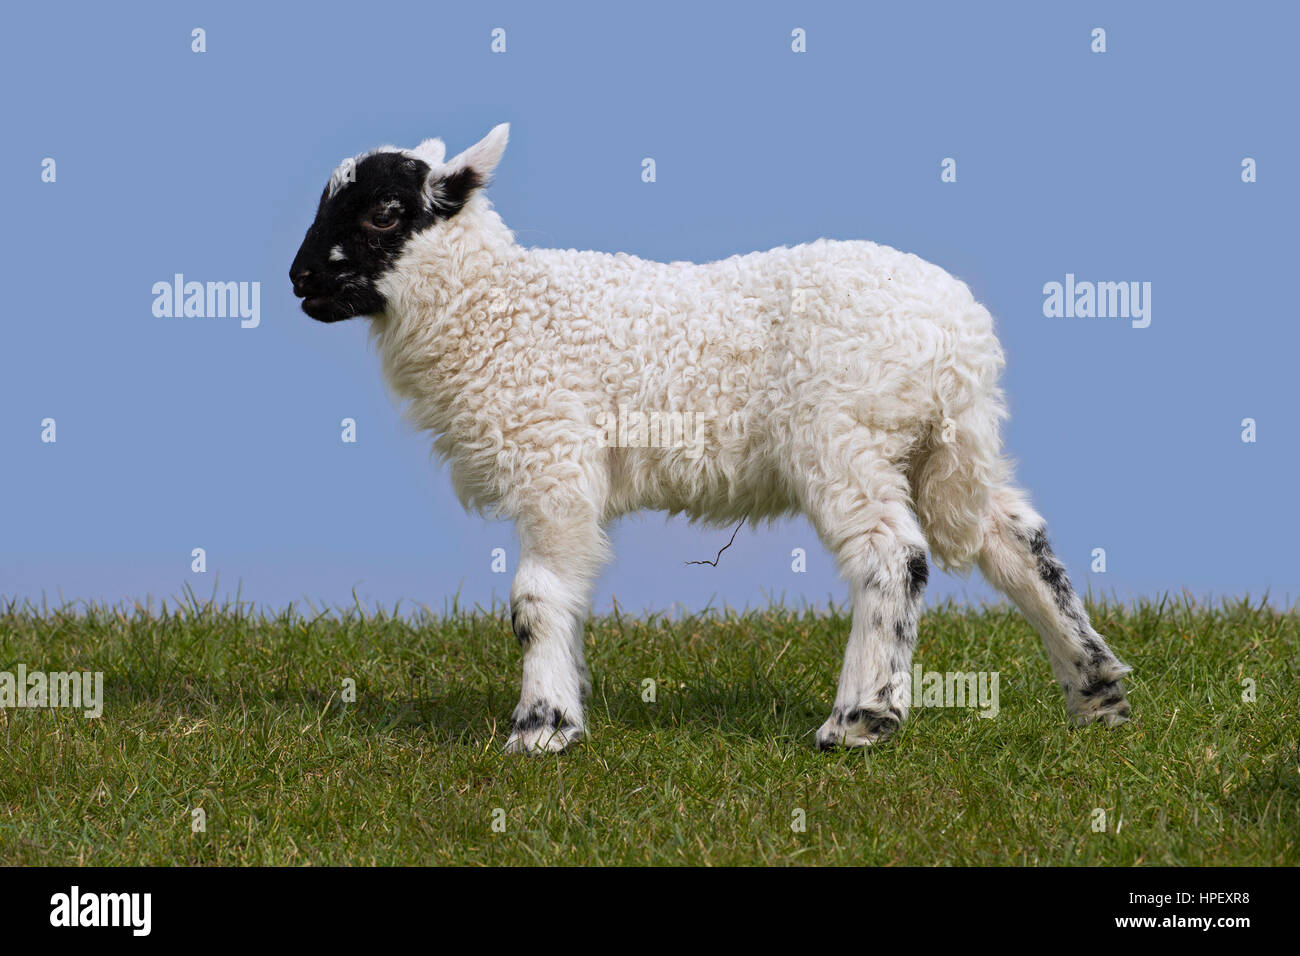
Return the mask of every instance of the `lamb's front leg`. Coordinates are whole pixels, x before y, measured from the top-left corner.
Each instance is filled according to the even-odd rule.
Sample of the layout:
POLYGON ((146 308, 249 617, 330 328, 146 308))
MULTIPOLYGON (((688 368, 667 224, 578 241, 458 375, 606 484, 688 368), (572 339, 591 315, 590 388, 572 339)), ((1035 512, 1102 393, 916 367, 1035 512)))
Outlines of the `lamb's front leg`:
POLYGON ((520 522, 521 558, 511 591, 512 627, 523 650, 522 694, 513 714, 513 729, 505 748, 508 752, 540 753, 562 751, 585 733, 583 701, 590 686, 583 650, 583 626, 588 607, 591 586, 606 553, 604 535, 595 520, 580 519, 520 522))

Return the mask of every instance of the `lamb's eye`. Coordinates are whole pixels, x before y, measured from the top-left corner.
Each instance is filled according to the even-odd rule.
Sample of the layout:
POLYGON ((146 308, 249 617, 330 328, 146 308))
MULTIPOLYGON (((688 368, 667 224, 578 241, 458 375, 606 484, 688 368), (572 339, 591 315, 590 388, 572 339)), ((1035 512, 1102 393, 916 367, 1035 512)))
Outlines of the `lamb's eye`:
POLYGON ((368 216, 364 223, 366 227, 376 231, 385 231, 390 230, 398 224, 399 218, 394 209, 381 209, 373 212, 368 216))

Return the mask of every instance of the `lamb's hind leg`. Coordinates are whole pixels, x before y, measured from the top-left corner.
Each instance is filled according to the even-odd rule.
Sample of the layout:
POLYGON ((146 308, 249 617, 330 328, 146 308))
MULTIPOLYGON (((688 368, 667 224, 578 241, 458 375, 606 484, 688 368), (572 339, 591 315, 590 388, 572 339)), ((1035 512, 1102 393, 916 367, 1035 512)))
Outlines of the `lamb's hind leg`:
POLYGON ((1040 635, 1057 681, 1065 693, 1068 710, 1079 724, 1097 721, 1112 726, 1126 722, 1131 711, 1120 680, 1131 668, 1120 662, 1092 626, 1082 603, 1072 587, 1061 562, 1055 557, 1046 539, 1045 523, 1019 491, 1005 487, 992 492, 983 545, 978 560, 981 571, 991 584, 1011 597, 1040 635))
POLYGON ((590 686, 583 651, 583 622, 587 612, 590 589, 607 552, 604 535, 594 517, 576 515, 566 519, 531 519, 520 522, 521 559, 511 592, 512 627, 523 649, 523 674, 520 700, 513 714, 513 729, 505 748, 509 752, 537 753, 561 751, 585 734, 583 700, 590 686))
POLYGON ((819 749, 869 745, 890 735, 906 717, 910 701, 910 670, 923 594, 928 575, 924 537, 909 506, 905 478, 883 463, 872 474, 855 476, 852 480, 822 484, 810 517, 834 555, 851 588, 852 620, 832 715, 816 733, 819 749))

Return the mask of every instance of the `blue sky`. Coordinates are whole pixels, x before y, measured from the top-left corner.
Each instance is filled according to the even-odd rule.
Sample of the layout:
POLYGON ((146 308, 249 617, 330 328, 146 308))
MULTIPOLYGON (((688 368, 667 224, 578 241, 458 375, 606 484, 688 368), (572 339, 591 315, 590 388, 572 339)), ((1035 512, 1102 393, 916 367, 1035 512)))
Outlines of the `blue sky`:
MULTIPOLYGON (((8 11, 0 67, 9 96, 0 172, 8 218, 3 237, 8 315, 0 336, 0 596, 117 601, 216 591, 275 606, 307 597, 320 604, 488 602, 507 594, 517 546, 510 526, 463 514, 425 437, 404 425, 384 389, 363 319, 325 328, 300 314, 285 275, 327 176, 341 158, 377 145, 441 136, 454 153, 506 120, 513 136, 490 195, 521 242, 699 261, 822 237, 871 239, 925 256, 966 281, 994 314, 1007 352, 1008 447, 1076 583, 1123 599, 1186 589, 1199 596, 1252 593, 1294 602, 1300 577, 1295 364, 1300 338, 1294 294, 1297 126, 1294 121, 1296 8, 1286 5, 995 4, 995 13, 966 4, 324 4, 23 5, 8 11), (155 318, 151 288, 179 272, 196 281, 261 282, 260 320, 155 318), (1043 316, 1044 283, 1089 280, 1151 283, 1151 323, 1043 316), (357 420, 357 443, 340 441, 342 418, 357 420), (943 158, 956 159, 957 182, 940 182, 943 158), (642 158, 656 159, 657 182, 641 182, 642 158), (1093 548, 1106 549, 1106 573, 1091 572, 1093 548), (507 573, 492 572, 493 548, 507 551, 507 573), (206 549, 207 572, 191 571, 193 548, 206 549), (193 28, 206 30, 206 53, 191 52, 193 28), (1095 27, 1106 29, 1106 53, 1090 50, 1095 27), (791 51, 793 29, 806 30, 806 53, 791 51), (1244 158, 1256 160, 1257 182, 1242 182, 1244 158), (496 27, 506 30, 506 53, 491 52, 496 27), (1242 442, 1244 418, 1256 420, 1256 442, 1242 442), (44 158, 56 160, 56 181, 42 182, 44 158), (41 441, 49 417, 58 440, 41 441)), ((614 526, 617 561, 601 579, 594 604, 639 609, 845 598, 830 560, 803 519, 741 532, 716 569, 683 563, 714 555, 732 533, 648 514, 614 526), (792 571, 793 549, 807 550, 807 571, 792 571)), ((929 597, 992 598, 981 581, 934 576, 929 597)))

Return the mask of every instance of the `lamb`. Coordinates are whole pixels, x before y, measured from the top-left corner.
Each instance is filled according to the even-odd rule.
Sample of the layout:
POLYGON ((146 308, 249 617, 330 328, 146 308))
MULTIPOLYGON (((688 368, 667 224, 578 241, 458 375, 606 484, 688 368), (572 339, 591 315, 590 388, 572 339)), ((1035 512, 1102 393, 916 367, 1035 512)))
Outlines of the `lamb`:
POLYGON ((613 518, 640 509, 661 510, 720 525, 800 513, 809 519, 849 584, 853 616, 834 706, 814 739, 822 749, 867 746, 888 737, 909 713, 911 660, 928 572, 927 549, 942 567, 964 573, 975 566, 1017 605, 1039 632, 1071 716, 1079 723, 1123 724, 1131 711, 1120 679, 1129 671, 1094 630, 1026 495, 1014 485, 999 439, 1005 404, 998 380, 1004 361, 991 316, 961 281, 914 255, 865 241, 820 241, 703 264, 650 262, 625 254, 520 247, 483 192, 506 147, 509 127, 502 125, 450 161, 436 138, 409 150, 384 146, 342 164, 331 177, 289 275, 305 314, 324 323, 368 315, 386 380, 416 427, 430 432, 464 507, 515 521, 522 549, 510 596, 512 627, 523 649, 522 688, 506 750, 533 753, 563 750, 585 734, 583 703, 590 684, 584 658, 583 627, 594 579, 610 554, 605 528, 613 518), (628 408, 639 414, 690 415, 706 429, 700 443, 625 441, 607 422, 628 408))

